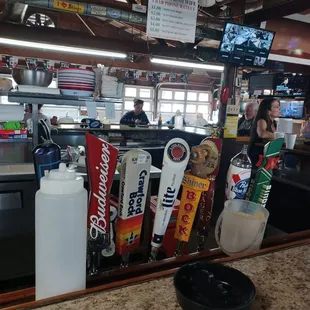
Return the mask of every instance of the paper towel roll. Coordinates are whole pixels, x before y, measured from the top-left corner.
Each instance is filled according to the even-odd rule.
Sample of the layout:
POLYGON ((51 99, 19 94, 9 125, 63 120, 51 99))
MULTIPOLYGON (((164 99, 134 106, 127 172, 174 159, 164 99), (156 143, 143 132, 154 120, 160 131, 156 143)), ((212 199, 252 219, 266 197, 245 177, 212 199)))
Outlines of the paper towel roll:
POLYGON ((277 132, 288 133, 292 133, 293 129, 293 119, 284 118, 280 118, 277 125, 277 132))
POLYGON ((24 117, 24 109, 23 105, 2 105, 4 104, 0 105, 0 120, 1 122, 10 121, 22 121, 24 117))

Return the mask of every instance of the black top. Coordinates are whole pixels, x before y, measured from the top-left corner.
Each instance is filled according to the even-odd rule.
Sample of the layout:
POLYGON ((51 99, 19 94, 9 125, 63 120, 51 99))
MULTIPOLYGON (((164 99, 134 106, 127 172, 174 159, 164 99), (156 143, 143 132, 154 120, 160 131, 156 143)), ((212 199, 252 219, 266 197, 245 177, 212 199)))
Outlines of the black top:
POLYGON ((140 120, 142 122, 139 124, 143 125, 145 125, 149 124, 149 121, 147 116, 145 112, 143 111, 139 114, 137 115, 133 112, 135 111, 129 111, 121 118, 120 123, 120 124, 129 125, 134 125, 136 120, 140 120))
POLYGON ((250 136, 252 124, 253 124, 254 118, 247 120, 244 115, 239 119, 238 124, 238 136, 250 136))
MULTIPOLYGON (((264 147, 255 145, 257 143, 261 143, 266 142, 266 140, 262 138, 259 137, 257 133, 257 123, 259 120, 257 122, 253 122, 253 125, 251 131, 250 140, 248 148, 248 154, 251 160, 253 166, 255 166, 258 161, 259 157, 259 155, 262 155, 264 147)), ((277 125, 276 121, 272 121, 274 122, 267 122, 267 126, 266 130, 272 133, 273 132, 272 128, 272 124, 277 129, 277 125)))

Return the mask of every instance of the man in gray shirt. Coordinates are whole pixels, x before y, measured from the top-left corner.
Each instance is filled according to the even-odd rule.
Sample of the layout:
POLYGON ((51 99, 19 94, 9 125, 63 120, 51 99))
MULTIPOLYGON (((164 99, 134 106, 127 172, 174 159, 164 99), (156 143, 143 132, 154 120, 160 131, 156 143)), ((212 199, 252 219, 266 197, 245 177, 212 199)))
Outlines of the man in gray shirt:
POLYGON ((249 104, 248 102, 245 108, 245 112, 243 116, 239 119, 238 124, 238 136, 250 136, 250 133, 253 122, 256 115, 257 110, 257 106, 256 103, 254 103, 250 102, 249 104))

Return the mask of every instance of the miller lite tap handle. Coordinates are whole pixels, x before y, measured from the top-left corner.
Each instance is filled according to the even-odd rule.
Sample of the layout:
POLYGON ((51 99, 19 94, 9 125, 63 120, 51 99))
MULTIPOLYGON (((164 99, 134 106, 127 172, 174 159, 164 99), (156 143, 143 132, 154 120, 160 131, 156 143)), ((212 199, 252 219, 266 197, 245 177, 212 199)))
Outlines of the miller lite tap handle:
POLYGON ((123 157, 121 164, 120 179, 119 196, 118 219, 116 227, 116 250, 118 254, 123 255, 138 247, 140 243, 141 232, 147 195, 152 159, 150 154, 144 150, 134 149, 127 152, 123 157))
POLYGON ((160 182, 155 217, 152 236, 151 245, 152 247, 150 260, 155 260, 159 248, 162 244, 172 212, 174 203, 178 193, 186 167, 188 163, 190 155, 190 150, 186 141, 179 138, 174 138, 168 142, 165 148, 160 182))

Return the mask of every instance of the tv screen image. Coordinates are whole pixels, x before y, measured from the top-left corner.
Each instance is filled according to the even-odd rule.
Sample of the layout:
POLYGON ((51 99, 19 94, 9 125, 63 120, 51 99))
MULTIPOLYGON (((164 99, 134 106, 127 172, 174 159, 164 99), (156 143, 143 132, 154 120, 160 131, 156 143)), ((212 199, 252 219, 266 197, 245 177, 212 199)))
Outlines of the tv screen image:
POLYGON ((306 91, 309 87, 309 76, 304 76, 289 74, 278 74, 275 79, 275 93, 276 95, 299 96, 305 96, 306 91))
POLYGON ((237 65, 251 66, 264 67, 268 58, 269 54, 275 34, 274 32, 266 30, 233 23, 227 23, 224 29, 218 57, 218 61, 234 63, 237 65))
POLYGON ((303 114, 304 102, 302 101, 282 101, 281 99, 280 104, 281 113, 280 117, 283 118, 303 119, 303 114))

